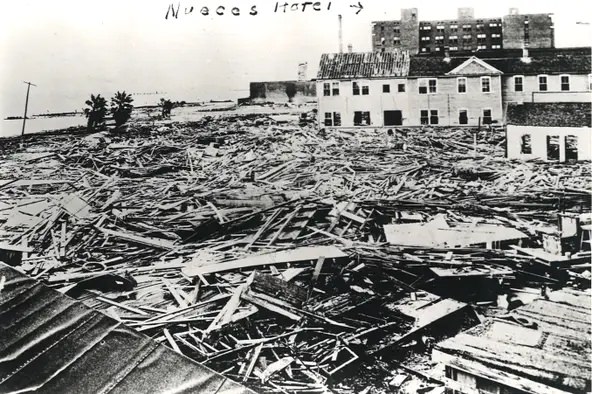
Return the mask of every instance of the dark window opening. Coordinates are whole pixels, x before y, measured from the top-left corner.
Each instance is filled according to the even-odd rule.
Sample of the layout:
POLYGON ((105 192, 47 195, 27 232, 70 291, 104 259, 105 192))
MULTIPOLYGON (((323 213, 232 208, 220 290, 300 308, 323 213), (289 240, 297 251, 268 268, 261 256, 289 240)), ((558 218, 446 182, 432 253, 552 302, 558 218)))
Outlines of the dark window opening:
POLYGON ((390 111, 384 111, 384 125, 387 126, 398 126, 402 125, 402 112, 399 110, 394 110, 390 111))
POLYGON ((570 83, 569 76, 561 76, 561 90, 564 91, 569 91, 570 89, 570 83))
POLYGON ((547 91, 548 86, 547 85, 547 77, 545 76, 539 76, 539 90, 542 91, 547 91))
POLYGON ((466 93, 466 78, 458 78, 457 83, 458 93, 466 93))
POLYGON ((352 82, 352 94, 355 95, 360 95, 360 88, 358 83, 356 82, 352 82))
POLYGON ((529 134, 526 134, 521 136, 521 148, 520 153, 523 154, 532 154, 531 137, 529 134))
POLYGON ((406 88, 405 90, 405 84, 403 83, 399 83, 398 86, 398 92, 405 92, 406 88))
POLYGON ((577 161, 578 159, 578 140, 577 136, 571 135, 569 135, 565 137, 565 160, 568 161, 577 161))
POLYGON ((523 90, 523 78, 521 77, 515 77, 514 80, 514 90, 517 92, 522 92, 523 90))
POLYGON ((483 124, 491 124, 492 122, 492 114, 490 109, 484 109, 483 112, 483 124))
POLYGON ((335 112, 331 113, 327 111, 324 115, 324 125, 327 126, 341 126, 341 116, 339 112, 335 112))
POLYGON ((467 110, 460 110, 459 113, 459 124, 464 125, 468 124, 468 114, 467 110))
POLYGON ((362 95, 369 95, 369 86, 367 85, 363 85, 362 88, 362 95))
POLYGON ((438 110, 431 110, 430 113, 430 124, 435 125, 436 125, 439 123, 438 110))
POLYGON ((547 136, 546 143, 547 141, 547 160, 554 160, 558 161, 560 158, 559 137, 560 136, 547 136))
POLYGON ((330 88, 330 84, 328 83, 324 83, 323 86, 323 95, 326 96, 330 96, 331 94, 330 88))
POLYGON ((332 87, 332 95, 334 96, 338 96, 339 94, 339 82, 333 82, 332 87))
POLYGON ((382 87, 382 92, 385 93, 390 93, 390 85, 388 84, 383 84, 382 87))
POLYGON ((370 112, 368 111, 355 111, 354 114, 354 126, 366 126, 371 125, 370 118, 370 112))
POLYGON ((429 114, 428 110, 421 110, 420 113, 420 123, 423 125, 425 125, 429 124, 429 114))

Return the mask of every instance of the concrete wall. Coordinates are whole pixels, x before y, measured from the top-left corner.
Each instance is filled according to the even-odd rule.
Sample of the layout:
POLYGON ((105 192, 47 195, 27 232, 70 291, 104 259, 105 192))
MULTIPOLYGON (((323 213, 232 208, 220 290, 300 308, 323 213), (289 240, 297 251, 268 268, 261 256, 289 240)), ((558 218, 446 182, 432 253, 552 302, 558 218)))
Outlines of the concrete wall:
POLYGON ((540 93, 538 79, 538 75, 527 75, 523 76, 523 92, 515 92, 514 76, 503 76, 503 102, 589 102, 592 98, 589 88, 589 78, 588 74, 570 74, 570 91, 561 91, 561 80, 559 74, 549 74, 547 77, 548 90, 540 93))
POLYGON ((250 100, 253 102, 263 102, 286 103, 290 102, 286 93, 286 89, 289 84, 294 84, 296 88, 296 94, 294 97, 292 102, 297 104, 312 101, 316 98, 316 84, 312 81, 271 81, 267 82, 250 82, 250 100))
POLYGON ((323 80, 317 83, 319 110, 318 118, 320 127, 324 127, 324 112, 337 112, 341 114, 342 127, 353 127, 354 111, 369 111, 372 124, 368 127, 384 127, 384 111, 397 110, 402 111, 403 122, 402 126, 421 126, 421 110, 438 110, 438 126, 459 126, 459 109, 467 110, 468 118, 468 126, 475 126, 479 124, 479 119, 483 114, 483 109, 491 109, 492 119, 501 122, 503 117, 503 111, 501 99, 501 78, 495 74, 491 79, 491 93, 482 93, 480 76, 467 76, 467 93, 457 93, 457 77, 438 77, 437 94, 419 94, 419 88, 420 78, 400 78, 386 79, 356 80, 360 85, 369 84, 369 95, 352 95, 352 80, 340 81, 340 96, 323 96, 323 80), (390 84, 390 93, 382 93, 382 84, 390 84), (398 83, 405 83, 405 93, 398 92, 398 83))
POLYGON ((592 129, 588 127, 543 127, 507 125, 507 157, 510 159, 538 159, 547 160, 547 136, 558 136, 559 146, 560 161, 565 161, 565 136, 577 136, 578 160, 592 160, 592 129), (522 135, 529 135, 532 154, 527 154, 521 153, 522 135))

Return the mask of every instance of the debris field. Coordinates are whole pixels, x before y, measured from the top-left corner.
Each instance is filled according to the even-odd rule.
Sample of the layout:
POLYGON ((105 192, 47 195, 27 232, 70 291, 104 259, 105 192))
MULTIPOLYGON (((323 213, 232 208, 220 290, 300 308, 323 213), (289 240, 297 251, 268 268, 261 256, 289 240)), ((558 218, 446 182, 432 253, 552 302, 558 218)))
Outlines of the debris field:
POLYGON ((443 386, 433 373, 429 354, 434 342, 475 325, 485 316, 504 313, 498 299, 513 289, 548 287, 590 287, 589 254, 571 244, 562 246, 573 253, 550 260, 532 250, 543 250, 542 234, 555 234, 560 212, 589 213, 591 201, 590 163, 512 162, 504 158, 504 132, 496 129, 425 128, 366 131, 316 131, 313 111, 300 116, 248 115, 215 115, 189 122, 132 122, 126 132, 27 136, 22 147, 10 140, 0 146, 0 254, 20 270, 235 380, 261 393, 327 393, 430 392, 443 386))

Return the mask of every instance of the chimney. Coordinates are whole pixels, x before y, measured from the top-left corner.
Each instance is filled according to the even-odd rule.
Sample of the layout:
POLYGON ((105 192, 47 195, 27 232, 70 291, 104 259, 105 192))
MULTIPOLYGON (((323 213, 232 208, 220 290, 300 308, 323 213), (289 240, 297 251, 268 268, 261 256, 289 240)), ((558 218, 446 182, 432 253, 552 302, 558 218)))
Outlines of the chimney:
POLYGON ((531 61, 529 54, 528 46, 526 45, 524 45, 522 49, 522 56, 521 61, 525 63, 530 63, 531 61))
POLYGON ((444 50, 444 62, 449 63, 451 59, 450 56, 450 51, 449 47, 445 47, 444 50))
POLYGON ((350 55, 353 51, 353 46, 350 42, 348 45, 348 53, 350 53, 350 55))
POLYGON ((340 14, 338 15, 339 27, 338 35, 339 43, 339 52, 340 54, 343 53, 343 49, 342 30, 342 15, 340 14))

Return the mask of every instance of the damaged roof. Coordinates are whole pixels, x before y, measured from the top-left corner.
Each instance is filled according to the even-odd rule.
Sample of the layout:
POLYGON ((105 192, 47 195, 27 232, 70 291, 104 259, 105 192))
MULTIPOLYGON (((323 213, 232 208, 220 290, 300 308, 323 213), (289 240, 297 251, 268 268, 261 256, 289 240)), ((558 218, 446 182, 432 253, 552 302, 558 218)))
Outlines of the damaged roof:
POLYGON ((509 103, 507 111, 507 124, 521 126, 552 127, 591 127, 592 123, 592 103, 588 102, 579 103, 577 102, 553 103, 528 103, 526 102, 522 104, 514 103, 509 103))
POLYGON ((436 360, 442 357, 437 352, 445 353, 446 364, 468 372, 526 392, 549 392, 553 389, 571 392, 585 392, 590 389, 592 368, 589 362, 591 355, 590 293, 571 289, 564 290, 549 293, 549 299, 538 299, 527 305, 516 309, 504 318, 491 319, 478 326, 436 345, 434 356, 436 360))
POLYGON ((157 343, 146 335, 137 332, 114 319, 41 284, 0 262, 0 276, 4 283, 0 287, 0 392, 23 392, 35 391, 51 393, 74 392, 146 393, 161 392, 192 392, 224 394, 246 394, 254 392, 212 370, 157 343))
POLYGON ((390 77, 402 77, 443 76, 474 56, 505 74, 518 75, 557 74, 565 73, 588 74, 592 72, 591 52, 589 47, 582 48, 557 48, 541 50, 529 50, 528 62, 523 60, 521 50, 477 52, 467 55, 453 56, 447 59, 441 56, 426 56, 422 55, 412 56, 406 51, 397 50, 381 52, 322 54, 317 79, 381 78, 390 77))
POLYGON ((398 51, 393 51, 380 53, 376 52, 354 53, 322 54, 317 77, 318 80, 331 79, 366 78, 403 77, 408 76, 409 68, 409 61, 410 57, 408 51, 398 51))

